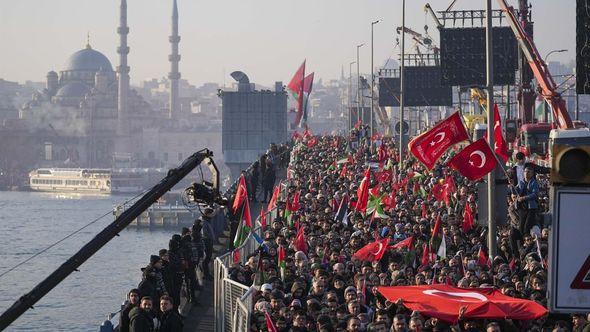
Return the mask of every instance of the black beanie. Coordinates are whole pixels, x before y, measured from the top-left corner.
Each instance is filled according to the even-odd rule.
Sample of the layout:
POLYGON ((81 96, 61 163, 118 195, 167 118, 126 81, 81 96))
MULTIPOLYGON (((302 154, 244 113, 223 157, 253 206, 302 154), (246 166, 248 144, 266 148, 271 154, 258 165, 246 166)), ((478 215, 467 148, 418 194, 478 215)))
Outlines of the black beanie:
POLYGON ((157 263, 157 262, 161 260, 159 256, 155 255, 151 255, 150 258, 150 264, 153 265, 157 263))

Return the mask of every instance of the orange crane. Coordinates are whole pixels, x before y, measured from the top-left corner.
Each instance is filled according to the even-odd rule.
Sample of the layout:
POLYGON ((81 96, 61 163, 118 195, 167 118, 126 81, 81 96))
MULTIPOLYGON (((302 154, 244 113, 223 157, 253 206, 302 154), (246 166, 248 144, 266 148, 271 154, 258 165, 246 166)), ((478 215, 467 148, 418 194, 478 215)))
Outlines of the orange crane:
POLYGON ((557 92, 557 85, 554 80, 549 71, 546 64, 539 53, 535 45, 516 18, 513 7, 508 5, 505 0, 498 0, 499 5, 506 16, 509 24, 515 35, 521 49, 537 81, 540 94, 549 105, 552 111, 557 124, 558 128, 563 129, 571 129, 575 127, 567 110, 566 104, 560 93, 557 92))

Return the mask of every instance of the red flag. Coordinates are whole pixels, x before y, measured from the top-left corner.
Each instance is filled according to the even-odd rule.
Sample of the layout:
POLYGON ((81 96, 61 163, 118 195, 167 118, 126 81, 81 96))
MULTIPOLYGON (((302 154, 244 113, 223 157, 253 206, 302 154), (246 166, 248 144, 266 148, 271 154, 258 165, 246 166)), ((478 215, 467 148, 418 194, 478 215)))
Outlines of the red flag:
POLYGON ((261 207, 260 216, 260 222, 262 231, 265 231, 267 225, 266 220, 266 213, 264 209, 264 206, 261 207))
POLYGON ((384 144, 381 144, 378 149, 378 158, 379 162, 384 162, 388 157, 387 151, 386 150, 384 144))
POLYGON ((442 202, 445 198, 445 186, 439 183, 437 183, 432 187, 431 192, 436 200, 442 202))
POLYGON ((489 266, 490 263, 486 253, 481 246, 478 253, 478 257, 477 264, 480 266, 489 266))
POLYGON ((307 138, 313 137, 313 135, 311 131, 308 127, 306 127, 303 133, 303 138, 309 139, 307 138))
POLYGON ((377 184, 377 185, 369 190, 369 191, 371 195, 376 197, 377 196, 378 196, 380 188, 380 184, 377 184))
POLYGON ((347 170, 347 166, 348 165, 344 164, 340 172, 339 177, 339 178, 343 178, 346 177, 347 170))
POLYGON ((390 196, 385 196, 382 200, 382 202, 385 206, 386 207, 390 209, 394 209, 396 205, 396 200, 395 191, 392 190, 389 195, 390 196))
POLYGON ((244 175, 242 174, 241 174, 239 179, 238 186, 234 199, 234 201, 232 205, 233 212, 236 213, 245 200, 247 200, 248 196, 247 187, 244 175))
POLYGON ((234 250, 233 253, 233 259, 234 265, 238 265, 239 263, 239 261, 240 257, 239 252, 238 250, 234 250))
POLYGON ((292 135, 291 138, 292 140, 297 141, 301 139, 302 138, 300 134, 295 130, 292 135))
POLYGON ((275 207, 276 203, 277 200, 280 193, 280 188, 281 184, 279 182, 279 184, 275 186, 272 197, 271 198, 268 205, 267 210, 270 211, 275 207))
POLYGON ((295 212, 299 210, 300 208, 300 191, 296 191, 292 196, 291 201, 288 200, 286 204, 286 208, 288 211, 295 212))
POLYGON ((502 131, 501 120, 497 104, 494 104, 494 149, 495 153, 499 155, 505 163, 509 159, 508 153, 508 149, 507 144, 503 136, 502 131))
POLYGON ((451 159, 449 165, 458 171, 467 178, 473 181, 481 178, 492 171, 496 166, 496 159, 494 153, 486 141, 482 138, 466 147, 451 159))
POLYGON ((428 214, 427 211, 426 207, 426 203, 423 202, 421 205, 421 212, 422 218, 426 218, 428 214))
POLYGON ((408 237, 408 238, 393 245, 388 248, 389 249, 398 249, 407 248, 411 250, 413 247, 413 237, 408 237))
POLYGON ((466 233, 470 231, 473 227, 474 223, 473 214, 470 203, 466 203, 464 210, 463 217, 462 229, 464 233, 466 233))
POLYGON ((421 266, 423 266, 428 265, 430 258, 429 248, 427 244, 424 244, 423 246, 423 250, 421 262, 421 266))
POLYGON ((273 322, 267 310, 265 310, 264 313, 266 323, 267 331, 270 332, 278 332, 278 330, 274 323, 273 322))
POLYGON ((293 243, 297 251, 302 251, 305 253, 307 253, 308 248, 305 237, 304 230, 305 227, 300 227, 297 232, 296 238, 295 239, 293 243))
POLYGON ((366 212, 367 204, 368 204, 369 192, 370 170, 369 166, 365 172, 364 177, 357 191, 357 201, 355 209, 360 212, 366 212))
POLYGON ((538 319, 548 312, 544 306, 533 301, 506 296, 499 291, 492 288, 461 288, 440 284, 436 285, 406 286, 382 286, 377 289, 392 304, 402 298, 403 305, 411 311, 417 311, 427 317, 433 317, 445 322, 456 324, 459 319, 459 313, 464 307, 463 320, 482 320, 486 319, 499 320, 511 319, 528 321, 538 319))
POLYGON ((428 131, 411 140, 408 146, 411 153, 430 170, 433 168, 436 162, 449 148, 455 144, 468 139, 469 137, 458 112, 457 112, 438 124, 428 131))
POLYGON ((296 123, 298 125, 300 121, 303 114, 303 95, 304 85, 305 69, 305 65, 306 61, 304 61, 299 68, 287 86, 287 87, 292 93, 294 97, 297 97, 298 105, 296 123))
POLYGON ((308 148, 312 148, 314 146, 318 143, 318 141, 316 137, 312 137, 312 138, 308 140, 307 144, 306 144, 308 148))
POLYGON ((362 261, 379 261, 383 255, 386 251, 388 247, 389 238, 383 238, 383 239, 370 243, 366 245, 353 254, 353 258, 354 257, 362 261))

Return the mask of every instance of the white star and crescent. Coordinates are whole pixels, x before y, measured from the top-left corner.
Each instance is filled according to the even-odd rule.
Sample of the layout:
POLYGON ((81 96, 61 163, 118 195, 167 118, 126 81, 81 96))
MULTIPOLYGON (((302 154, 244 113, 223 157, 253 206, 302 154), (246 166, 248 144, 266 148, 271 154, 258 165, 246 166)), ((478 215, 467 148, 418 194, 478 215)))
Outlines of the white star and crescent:
POLYGON ((488 298, 484 295, 479 293, 473 292, 450 292, 442 291, 434 289, 429 289, 422 292, 427 295, 435 296, 448 297, 454 297, 457 301, 464 302, 471 302, 475 301, 484 302, 488 301, 488 298))
POLYGON ((481 159, 481 164, 476 168, 481 168, 485 165, 486 161, 486 157, 484 153, 480 150, 475 150, 477 151, 472 152, 469 157, 469 164, 473 166, 475 166, 475 164, 471 159, 472 156, 474 155, 478 155, 481 159))
POLYGON ((377 256, 379 254, 382 249, 383 245, 381 242, 376 243, 378 244, 378 249, 374 252, 371 253, 375 256, 377 256))
POLYGON ((432 146, 433 146, 443 141, 446 135, 445 132, 441 132, 439 133, 435 134, 435 140, 437 137, 441 137, 436 140, 431 141, 430 144, 432 146))

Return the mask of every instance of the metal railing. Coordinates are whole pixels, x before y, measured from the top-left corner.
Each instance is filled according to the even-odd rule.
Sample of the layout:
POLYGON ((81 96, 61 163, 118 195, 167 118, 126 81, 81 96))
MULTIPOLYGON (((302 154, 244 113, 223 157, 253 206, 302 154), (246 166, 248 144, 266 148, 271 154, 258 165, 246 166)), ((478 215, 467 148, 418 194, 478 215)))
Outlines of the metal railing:
MULTIPOLYGON (((232 252, 228 252, 216 258, 214 262, 214 296, 215 318, 215 327, 216 331, 232 331, 234 327, 232 315, 239 305, 241 311, 240 322, 246 322, 246 325, 241 325, 245 328, 238 330, 246 332, 252 309, 252 304, 251 295, 248 299, 243 297, 245 293, 252 294, 253 288, 241 284, 230 279, 228 273, 229 268, 233 263, 233 259, 232 252), (230 329, 224 329, 225 324, 230 329)), ((258 248, 258 244, 251 234, 250 234, 244 243, 238 248, 233 251, 239 251, 240 263, 244 264, 247 256, 258 248)), ((118 330, 118 315, 126 303, 123 304, 116 314, 109 314, 107 319, 100 325, 100 332, 110 332, 118 330)), ((229 197, 236 191, 239 180, 239 176, 225 191, 223 196, 229 197)), ((257 227, 252 231, 261 236, 261 230, 258 217, 256 220, 257 227)), ((255 161, 245 171, 249 176, 252 172, 253 168, 255 161)), ((276 210, 267 212, 267 216, 276 216, 276 210)), ((275 156, 282 159, 283 154, 275 156)), ((290 153, 291 149, 289 149, 283 153, 290 153)))
MULTIPOLYGON (((249 331, 249 326, 251 314, 253 309, 252 296, 253 292, 258 289, 256 285, 248 286, 230 279, 229 272, 230 268, 238 265, 242 265, 246 263, 250 255, 254 253, 260 245, 255 239, 253 235, 249 234, 243 244, 235 249, 217 257, 214 262, 214 306, 215 318, 214 331, 219 332, 230 331, 234 332, 249 331), (237 255, 237 260, 234 260, 235 255, 237 255)), ((262 238, 262 230, 260 224, 260 217, 258 217, 255 222, 256 227, 251 231, 262 238)), ((276 207, 266 212, 267 220, 275 220, 278 212, 276 207)))

